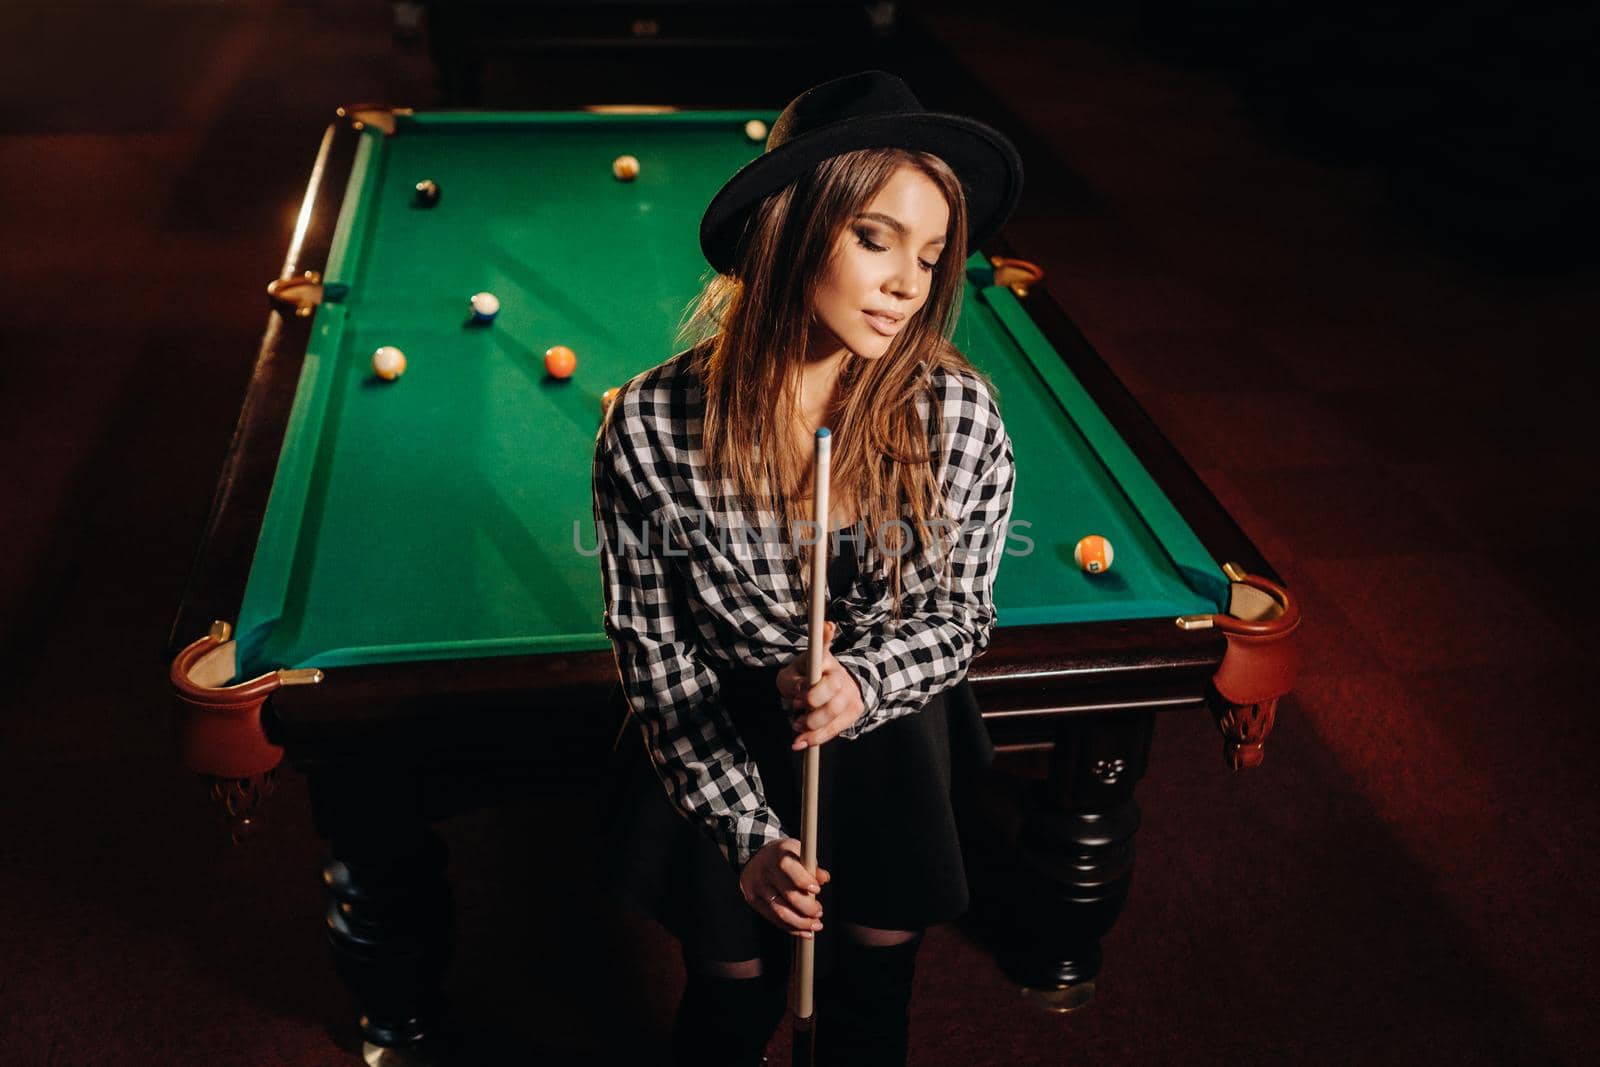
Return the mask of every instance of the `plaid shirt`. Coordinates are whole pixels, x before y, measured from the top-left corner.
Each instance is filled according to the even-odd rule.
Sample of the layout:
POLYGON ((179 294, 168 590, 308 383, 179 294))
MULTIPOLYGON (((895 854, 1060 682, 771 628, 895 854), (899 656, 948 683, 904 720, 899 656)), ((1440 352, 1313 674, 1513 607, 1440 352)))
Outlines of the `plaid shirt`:
MULTIPOLYGON (((766 844, 789 836, 766 801, 760 775, 719 698, 719 668, 780 666, 807 651, 810 606, 789 575, 790 545, 755 532, 777 530, 772 514, 749 515, 723 486, 712 485, 701 448, 702 390, 684 352, 631 380, 616 394, 599 433, 593 465, 593 502, 605 602, 604 627, 613 644, 626 698, 640 722, 653 766, 676 807, 708 832, 737 869, 766 844)), ((958 540, 948 551, 948 581, 931 545, 901 555, 903 608, 898 627, 891 621, 891 587, 864 565, 858 582, 832 605, 838 625, 832 653, 858 684, 866 711, 838 737, 851 741, 890 720, 920 710, 929 698, 962 680, 973 657, 985 650, 996 615, 991 593, 1010 513, 1015 473, 1011 443, 993 399, 978 377, 935 369, 917 407, 929 429, 934 467, 948 503, 947 541, 959 526, 958 540)))

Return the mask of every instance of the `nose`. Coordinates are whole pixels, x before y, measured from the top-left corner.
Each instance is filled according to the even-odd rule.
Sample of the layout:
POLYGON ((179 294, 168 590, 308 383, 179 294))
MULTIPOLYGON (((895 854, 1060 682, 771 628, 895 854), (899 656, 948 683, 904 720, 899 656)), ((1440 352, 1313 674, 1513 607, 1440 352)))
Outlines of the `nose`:
POLYGON ((885 281, 885 291, 903 300, 917 300, 922 292, 922 279, 917 261, 914 256, 909 264, 902 264, 898 270, 885 281))

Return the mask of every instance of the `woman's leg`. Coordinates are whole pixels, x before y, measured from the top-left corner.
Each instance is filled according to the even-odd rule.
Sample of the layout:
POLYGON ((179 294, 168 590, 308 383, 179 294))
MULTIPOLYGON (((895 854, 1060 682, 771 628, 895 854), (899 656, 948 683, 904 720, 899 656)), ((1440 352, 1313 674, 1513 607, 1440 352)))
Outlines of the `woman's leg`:
POLYGON ((847 938, 855 944, 876 947, 899 945, 920 937, 922 931, 910 930, 879 929, 848 922, 844 922, 843 927, 847 938))
POLYGON ((923 937, 921 930, 882 929, 844 922, 837 963, 829 975, 818 983, 817 1000, 818 1019, 815 1043, 818 1063, 833 1067, 903 1067, 907 1058, 909 1013, 915 957, 923 937))
POLYGON ((764 1051, 787 1006, 786 976, 764 966, 760 957, 737 961, 705 960, 685 945, 686 986, 671 1036, 673 1060, 675 1064, 714 1067, 757 1067, 764 1062, 764 1051))

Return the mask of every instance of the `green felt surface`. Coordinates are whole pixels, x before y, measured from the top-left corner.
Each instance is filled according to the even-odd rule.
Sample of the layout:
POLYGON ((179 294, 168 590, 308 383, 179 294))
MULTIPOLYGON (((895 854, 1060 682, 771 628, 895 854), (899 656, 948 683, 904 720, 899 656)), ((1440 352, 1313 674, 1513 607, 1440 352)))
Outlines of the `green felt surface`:
MULTIPOLYGON (((588 479, 602 392, 673 354, 678 324, 709 271, 696 244, 700 214, 725 179, 761 150, 742 133, 745 120, 772 114, 691 112, 659 115, 431 115, 402 120, 395 136, 364 132, 330 256, 326 280, 349 287, 339 301, 320 306, 238 623, 243 675, 278 666, 323 666, 606 648, 588 479), (404 350, 409 368, 398 382, 384 384, 370 372, 371 352, 383 344, 404 350), (542 353, 556 343, 579 353, 579 371, 567 382, 546 378, 542 353), (489 328, 469 325, 468 297, 484 289, 500 296, 503 311, 489 328), (413 186, 424 177, 438 181, 443 195, 431 210, 412 205, 413 186), (631 184, 612 179, 611 160, 624 153, 639 157, 643 171, 631 184)), ((1227 581, 1007 290, 990 285, 982 257, 974 255, 956 342, 994 380, 1018 461, 1013 537, 996 586, 1001 625, 1165 616, 1220 610, 1227 581), (1091 579, 1072 563, 1073 544, 1090 531, 1110 537, 1118 553, 1112 573, 1091 579)))

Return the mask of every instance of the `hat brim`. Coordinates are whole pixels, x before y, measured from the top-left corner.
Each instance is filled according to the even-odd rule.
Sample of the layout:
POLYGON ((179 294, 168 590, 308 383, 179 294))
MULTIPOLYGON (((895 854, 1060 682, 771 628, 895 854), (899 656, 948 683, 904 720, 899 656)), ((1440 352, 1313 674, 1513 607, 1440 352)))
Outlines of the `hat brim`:
POLYGON ((892 147, 927 152, 941 157, 961 179, 968 207, 968 250, 978 248, 1001 228, 1020 198, 1023 174, 1020 157, 1010 141, 991 127, 963 116, 926 112, 878 115, 843 120, 770 150, 738 170, 714 197, 701 220, 700 243, 708 262, 722 274, 732 274, 737 247, 748 213, 764 198, 832 156, 864 148, 892 147))

